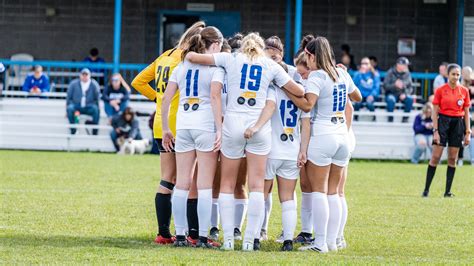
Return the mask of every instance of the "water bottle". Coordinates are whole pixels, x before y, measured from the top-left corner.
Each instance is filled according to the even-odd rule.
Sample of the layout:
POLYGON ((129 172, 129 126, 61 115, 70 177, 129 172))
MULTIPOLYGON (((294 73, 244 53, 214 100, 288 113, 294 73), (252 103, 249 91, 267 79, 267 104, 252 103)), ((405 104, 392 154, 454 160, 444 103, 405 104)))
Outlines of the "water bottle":
POLYGON ((75 111, 74 116, 74 122, 75 124, 79 124, 80 120, 80 113, 79 111, 75 111))

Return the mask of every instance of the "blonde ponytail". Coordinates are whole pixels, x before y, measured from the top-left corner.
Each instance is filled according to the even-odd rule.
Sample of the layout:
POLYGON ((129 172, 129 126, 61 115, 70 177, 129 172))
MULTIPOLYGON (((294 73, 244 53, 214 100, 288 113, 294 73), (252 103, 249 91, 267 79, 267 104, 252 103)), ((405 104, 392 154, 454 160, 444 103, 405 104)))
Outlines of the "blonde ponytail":
POLYGON ((252 61, 260 57, 266 56, 264 54, 264 49, 265 45, 263 40, 258 33, 250 33, 244 37, 242 41, 241 52, 245 55, 252 61))

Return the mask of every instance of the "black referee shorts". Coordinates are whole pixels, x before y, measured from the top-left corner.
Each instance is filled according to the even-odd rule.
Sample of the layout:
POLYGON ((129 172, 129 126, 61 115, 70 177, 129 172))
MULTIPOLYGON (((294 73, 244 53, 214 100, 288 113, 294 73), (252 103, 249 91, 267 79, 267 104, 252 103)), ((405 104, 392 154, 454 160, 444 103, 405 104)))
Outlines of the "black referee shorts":
MULTIPOLYGON (((154 140, 156 143, 161 154, 162 153, 167 153, 169 152, 165 150, 162 144, 162 139, 158 138, 155 138, 154 140)), ((175 152, 173 148, 171 152, 175 152)))
POLYGON ((464 137, 465 127, 463 117, 457 117, 447 116, 439 113, 438 124, 438 130, 440 137, 440 141, 439 146, 447 147, 445 146, 451 147, 458 147, 458 148, 462 147, 462 142, 464 137))

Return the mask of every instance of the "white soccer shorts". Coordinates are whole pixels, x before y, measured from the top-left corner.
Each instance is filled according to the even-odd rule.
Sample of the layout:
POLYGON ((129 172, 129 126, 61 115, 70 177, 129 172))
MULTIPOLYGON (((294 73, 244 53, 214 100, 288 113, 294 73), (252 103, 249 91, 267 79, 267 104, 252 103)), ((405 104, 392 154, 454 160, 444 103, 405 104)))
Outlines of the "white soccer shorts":
POLYGON ((266 174, 265 179, 268 180, 272 180, 277 176, 287 179, 291 180, 295 180, 298 178, 300 170, 297 165, 297 161, 287 160, 269 159, 267 160, 266 169, 266 174))
POLYGON ((208 152, 212 151, 216 136, 216 132, 210 132, 201 130, 193 129, 182 129, 176 131, 175 150, 177 152, 187 152, 195 150, 202 152, 208 152))

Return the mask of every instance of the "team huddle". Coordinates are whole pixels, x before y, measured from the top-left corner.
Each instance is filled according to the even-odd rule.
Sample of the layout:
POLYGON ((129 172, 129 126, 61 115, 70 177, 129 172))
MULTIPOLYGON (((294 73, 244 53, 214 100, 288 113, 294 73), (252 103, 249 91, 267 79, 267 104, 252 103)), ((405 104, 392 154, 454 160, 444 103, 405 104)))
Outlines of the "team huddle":
POLYGON ((294 243, 301 243, 299 250, 309 250, 323 253, 345 248, 344 229, 347 218, 347 206, 344 195, 344 188, 350 156, 355 147, 355 139, 351 129, 352 111, 351 101, 361 101, 361 94, 344 68, 336 67, 333 51, 327 39, 322 37, 305 36, 294 59, 295 67, 283 63, 283 44, 276 35, 264 41, 256 32, 243 36, 238 34, 228 40, 224 39, 220 31, 201 22, 197 22, 184 33, 176 47, 165 52, 135 78, 132 84, 139 92, 155 102, 157 106, 153 131, 161 152, 161 179, 155 199, 159 233, 154 241, 159 244, 173 244, 177 247, 193 246, 213 249, 220 247, 225 250, 234 250, 234 240, 242 240, 242 251, 260 250, 261 240, 266 240, 272 203, 271 193, 274 178, 277 182, 282 214, 282 235, 276 240, 282 243, 282 251, 292 251, 294 243), (295 237, 297 219, 296 185, 299 176, 302 194, 301 211, 301 232, 295 237), (171 216, 173 216, 176 235, 170 233, 171 216), (219 223, 222 230, 222 245, 219 241, 219 223), (241 233, 242 225, 246 215, 245 232, 241 233), (156 85, 156 91, 149 84, 153 79, 156 85))

